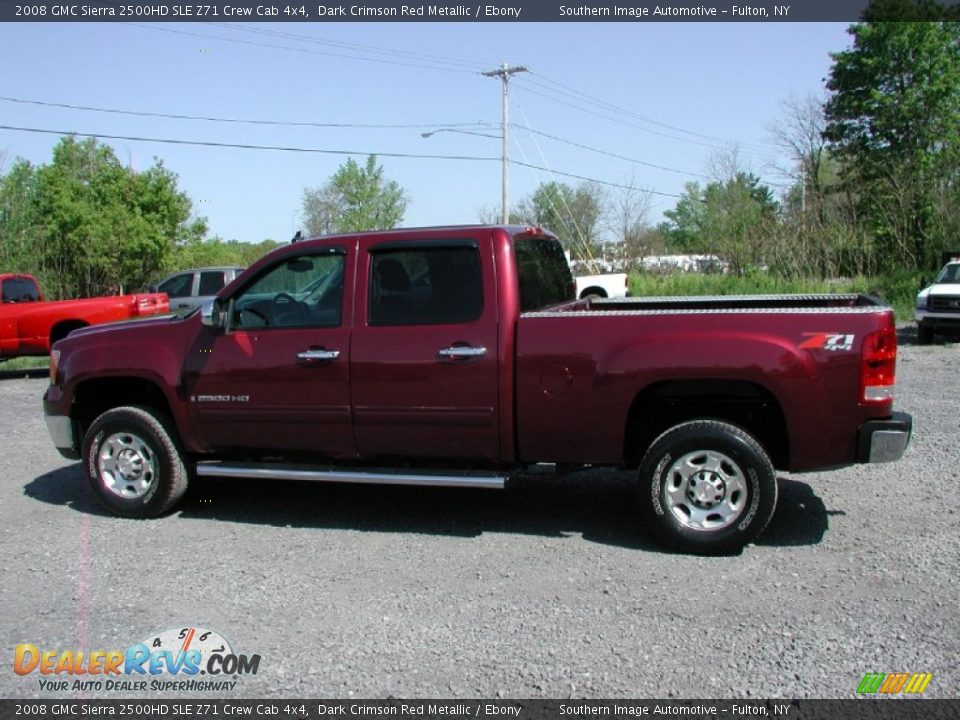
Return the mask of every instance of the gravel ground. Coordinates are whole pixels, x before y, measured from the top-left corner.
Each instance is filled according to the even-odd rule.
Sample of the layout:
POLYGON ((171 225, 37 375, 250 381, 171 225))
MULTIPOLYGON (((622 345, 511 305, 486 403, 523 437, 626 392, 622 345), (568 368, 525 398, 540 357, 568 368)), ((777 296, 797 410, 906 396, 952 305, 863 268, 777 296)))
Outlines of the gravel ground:
MULTIPOLYGON (((532 475, 506 492, 225 481, 197 482, 176 514, 154 521, 129 521, 102 514, 85 493, 78 464, 61 460, 48 439, 39 405, 46 379, 11 375, 0 380, 0 509, 2 514, 0 632, 9 661, 17 643, 31 642, 45 649, 122 649, 167 628, 197 626, 217 629, 242 653, 263 656, 258 674, 239 677, 234 691, 206 693, 206 697, 592 697, 834 697, 850 697, 865 672, 934 672, 926 696, 960 698, 960 504, 956 479, 960 456, 955 387, 960 376, 960 345, 913 346, 906 335, 901 341, 897 408, 914 414, 915 438, 901 463, 798 476, 780 475, 780 506, 767 534, 737 557, 703 558, 669 554, 655 545, 637 523, 628 473, 589 471, 566 476, 532 475)), ((40 690, 37 673, 20 678, 7 666, 0 674, 0 698, 70 698, 76 693, 40 690)), ((117 696, 95 690, 86 697, 117 696)))

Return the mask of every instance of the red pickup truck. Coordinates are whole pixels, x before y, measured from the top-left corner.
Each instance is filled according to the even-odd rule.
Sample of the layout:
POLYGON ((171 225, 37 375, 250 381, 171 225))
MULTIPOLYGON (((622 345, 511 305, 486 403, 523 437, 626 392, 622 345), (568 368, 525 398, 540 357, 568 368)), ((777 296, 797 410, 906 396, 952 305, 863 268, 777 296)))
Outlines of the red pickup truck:
POLYGON ((166 294, 144 294, 46 302, 34 276, 23 274, 0 274, 0 361, 18 356, 47 355, 52 345, 72 331, 85 326, 165 313, 170 309, 166 294))
POLYGON ((560 242, 540 228, 465 226, 331 236, 278 248, 224 288, 208 306, 188 316, 77 331, 54 347, 44 407, 49 430, 62 455, 82 461, 94 495, 116 515, 153 517, 175 506, 192 475, 501 488, 512 473, 534 463, 636 467, 641 514, 662 540, 681 549, 706 553, 735 551, 758 536, 773 515, 777 497, 776 468, 794 472, 900 459, 910 439, 911 417, 892 411, 896 348, 892 310, 863 295, 577 300, 560 242))

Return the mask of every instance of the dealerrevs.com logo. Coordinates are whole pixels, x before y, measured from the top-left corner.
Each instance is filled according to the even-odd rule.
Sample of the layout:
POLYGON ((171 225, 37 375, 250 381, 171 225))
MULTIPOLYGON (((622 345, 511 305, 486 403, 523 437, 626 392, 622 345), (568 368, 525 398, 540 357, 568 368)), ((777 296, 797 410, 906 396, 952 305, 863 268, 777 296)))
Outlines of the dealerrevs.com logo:
POLYGON ((123 692, 153 690, 168 691, 232 691, 237 683, 237 676, 254 675, 258 672, 261 659, 259 654, 247 655, 234 653, 230 643, 215 631, 196 626, 166 630, 122 650, 71 650, 43 649, 32 643, 17 644, 14 653, 14 672, 24 677, 37 675, 40 690, 57 691, 114 691, 123 692))

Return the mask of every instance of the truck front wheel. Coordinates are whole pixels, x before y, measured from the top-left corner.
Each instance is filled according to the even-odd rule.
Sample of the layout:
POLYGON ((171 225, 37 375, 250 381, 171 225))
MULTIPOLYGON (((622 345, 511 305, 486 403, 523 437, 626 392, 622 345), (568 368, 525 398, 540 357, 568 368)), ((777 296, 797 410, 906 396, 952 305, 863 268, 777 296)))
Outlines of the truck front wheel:
POLYGON ((181 498, 187 487, 188 475, 174 437, 170 420, 152 408, 130 406, 111 409, 103 413, 92 423, 85 436, 83 446, 83 461, 88 482, 95 498, 104 506, 116 515, 133 518, 155 517, 171 509, 181 498))
POLYGON ((923 345, 928 345, 933 341, 934 335, 933 327, 919 322, 917 326, 918 334, 918 344, 923 345))
POLYGON ((764 450, 752 436, 740 428, 725 422, 710 420, 696 420, 675 426, 658 437, 643 457, 638 474, 642 509, 648 524, 663 543, 678 550, 704 554, 733 553, 756 539, 772 518, 777 502, 777 479, 772 463, 764 450))

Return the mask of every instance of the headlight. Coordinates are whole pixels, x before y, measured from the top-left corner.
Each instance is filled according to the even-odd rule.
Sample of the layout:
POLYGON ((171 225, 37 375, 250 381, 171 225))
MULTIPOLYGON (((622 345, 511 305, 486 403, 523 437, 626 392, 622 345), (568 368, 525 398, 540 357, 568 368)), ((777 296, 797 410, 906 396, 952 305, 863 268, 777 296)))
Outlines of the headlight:
POLYGON ((918 295, 916 301, 916 309, 921 310, 927 309, 928 305, 928 295, 918 295))

